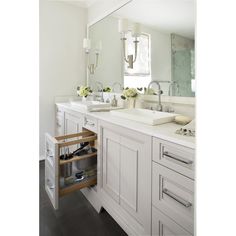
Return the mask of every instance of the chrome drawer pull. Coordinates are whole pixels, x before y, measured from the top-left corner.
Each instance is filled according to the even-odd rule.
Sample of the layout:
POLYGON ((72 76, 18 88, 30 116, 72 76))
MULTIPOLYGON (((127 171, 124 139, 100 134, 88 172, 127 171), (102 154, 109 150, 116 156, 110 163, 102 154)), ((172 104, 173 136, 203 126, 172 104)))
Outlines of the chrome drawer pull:
POLYGON ((167 189, 165 187, 162 192, 168 196, 175 200, 187 208, 191 206, 193 205, 189 202, 176 195, 167 189))
POLYGON ((52 183, 51 185, 51 182, 48 178, 47 180, 47 184, 50 190, 51 189, 55 189, 55 187, 52 183))
POLYGON ((188 165, 192 164, 194 162, 191 160, 187 160, 189 159, 182 158, 178 156, 178 157, 174 155, 169 153, 170 152, 165 151, 163 154, 163 155, 178 161, 188 165))
POLYGON ((90 122, 87 122, 86 125, 93 126, 95 126, 95 124, 90 122))
POLYGON ((85 118, 85 125, 94 126, 95 126, 95 124, 87 120, 87 118, 85 118))

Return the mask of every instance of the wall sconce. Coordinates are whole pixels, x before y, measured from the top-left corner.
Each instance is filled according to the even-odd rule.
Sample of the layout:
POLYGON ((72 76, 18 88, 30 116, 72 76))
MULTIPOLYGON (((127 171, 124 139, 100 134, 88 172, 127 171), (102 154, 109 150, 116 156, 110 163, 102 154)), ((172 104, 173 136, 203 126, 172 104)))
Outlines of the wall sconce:
POLYGON ((90 39, 86 38, 84 38, 83 43, 83 47, 85 50, 85 52, 87 56, 87 67, 89 71, 90 74, 94 74, 96 69, 98 65, 98 61, 100 52, 102 48, 102 46, 101 42, 98 42, 95 49, 95 63, 90 63, 90 61, 89 56, 92 50, 91 49, 91 43, 90 39))
POLYGON ((118 23, 118 29, 121 36, 122 43, 123 47, 123 53, 125 62, 128 63, 128 68, 133 69, 133 65, 135 62, 137 58, 137 51, 139 40, 138 42, 138 37, 139 37, 141 33, 140 28, 140 24, 136 23, 134 23, 132 28, 133 28, 131 32, 134 39, 133 43, 134 43, 135 50, 135 54, 133 55, 134 54, 127 55, 127 59, 126 56, 126 39, 127 41, 126 34, 128 33, 129 29, 129 23, 128 19, 120 19, 118 23))

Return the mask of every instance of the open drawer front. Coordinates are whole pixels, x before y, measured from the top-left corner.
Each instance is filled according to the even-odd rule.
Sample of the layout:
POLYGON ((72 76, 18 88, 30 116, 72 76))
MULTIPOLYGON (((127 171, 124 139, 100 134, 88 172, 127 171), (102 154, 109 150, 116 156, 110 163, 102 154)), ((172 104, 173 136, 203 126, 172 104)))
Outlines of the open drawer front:
POLYGON ((96 145, 97 135, 91 131, 85 130, 82 132, 72 134, 54 137, 50 136, 49 134, 45 134, 45 141, 46 149, 45 158, 46 156, 45 165, 45 188, 48 195, 55 209, 58 209, 59 205, 59 198, 80 189, 91 186, 96 185, 97 181, 97 172, 96 166, 97 152, 96 145), (92 160, 93 166, 87 166, 82 170, 77 168, 81 162, 87 160, 92 160), (73 154, 73 151, 77 150, 81 147, 81 150, 78 152, 73 154), (82 149, 85 144, 86 148, 82 149))

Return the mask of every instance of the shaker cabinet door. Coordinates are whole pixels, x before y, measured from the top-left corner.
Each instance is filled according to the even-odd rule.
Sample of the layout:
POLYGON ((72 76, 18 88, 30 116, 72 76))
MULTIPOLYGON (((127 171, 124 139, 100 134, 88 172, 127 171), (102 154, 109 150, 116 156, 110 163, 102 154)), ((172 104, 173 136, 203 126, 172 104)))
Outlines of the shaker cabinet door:
POLYGON ((151 211, 151 146, 151 138, 144 135, 139 134, 131 138, 124 135, 121 136, 120 141, 120 205, 142 225, 146 228, 150 228, 150 217, 149 215, 151 211))
POLYGON ((117 126, 110 125, 106 123, 102 123, 102 167, 103 171, 102 182, 102 189, 113 199, 114 199, 121 209, 130 215, 139 225, 140 234, 145 235, 150 235, 151 231, 151 152, 151 137, 117 126))
POLYGON ((118 204, 119 200, 119 173, 120 157, 119 159, 120 151, 119 136, 110 130, 104 129, 103 132, 103 153, 102 151, 103 157, 103 188, 118 204))

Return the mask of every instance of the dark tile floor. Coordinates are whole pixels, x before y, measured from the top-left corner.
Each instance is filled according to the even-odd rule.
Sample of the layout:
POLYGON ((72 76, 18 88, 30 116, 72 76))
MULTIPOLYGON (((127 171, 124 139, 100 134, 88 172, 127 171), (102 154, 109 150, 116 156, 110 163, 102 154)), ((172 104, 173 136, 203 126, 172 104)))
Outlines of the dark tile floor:
POLYGON ((60 199, 60 209, 56 211, 54 210, 46 193, 44 187, 44 163, 42 160, 40 163, 40 236, 116 236, 120 236, 127 235, 113 219, 104 209, 99 215, 96 211, 92 206, 86 199, 80 191, 71 194, 60 199))

